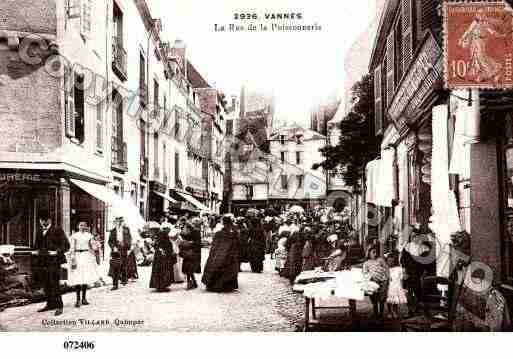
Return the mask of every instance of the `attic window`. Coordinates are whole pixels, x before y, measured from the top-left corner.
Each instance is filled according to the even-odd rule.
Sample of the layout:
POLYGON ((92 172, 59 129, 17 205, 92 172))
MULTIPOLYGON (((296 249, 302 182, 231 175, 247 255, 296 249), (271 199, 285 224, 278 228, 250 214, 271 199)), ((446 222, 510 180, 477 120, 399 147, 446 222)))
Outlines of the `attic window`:
POLYGON ((304 138, 303 134, 297 134, 296 137, 296 143, 299 144, 303 144, 304 138))

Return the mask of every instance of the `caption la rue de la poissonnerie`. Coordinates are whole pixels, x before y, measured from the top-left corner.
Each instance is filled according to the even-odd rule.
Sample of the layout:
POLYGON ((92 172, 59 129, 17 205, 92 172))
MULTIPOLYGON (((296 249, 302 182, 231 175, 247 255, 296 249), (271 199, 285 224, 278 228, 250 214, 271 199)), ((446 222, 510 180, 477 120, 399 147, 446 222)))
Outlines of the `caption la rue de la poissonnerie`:
POLYGON ((299 12, 279 13, 271 13, 269 12, 261 14, 253 12, 244 13, 242 12, 237 12, 232 15, 233 22, 228 24, 214 24, 214 32, 286 32, 303 31, 322 31, 322 26, 316 22, 310 23, 304 23, 304 18, 303 13, 299 12))

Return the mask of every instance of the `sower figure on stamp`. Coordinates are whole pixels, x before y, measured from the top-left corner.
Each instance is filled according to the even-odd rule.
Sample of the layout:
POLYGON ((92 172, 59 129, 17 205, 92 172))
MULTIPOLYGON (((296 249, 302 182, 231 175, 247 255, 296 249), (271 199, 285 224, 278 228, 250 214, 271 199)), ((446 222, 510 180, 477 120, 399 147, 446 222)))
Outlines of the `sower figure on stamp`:
POLYGON ((108 244, 111 249, 111 263, 109 271, 109 276, 113 277, 113 285, 112 290, 118 289, 119 280, 121 279, 121 284, 126 285, 128 280, 127 275, 127 267, 128 255, 132 245, 132 239, 129 228, 123 225, 123 217, 117 217, 115 220, 115 228, 111 230, 109 237, 108 244))
POLYGON ((47 298, 46 306, 37 311, 41 312, 56 309, 55 315, 61 315, 63 312, 63 304, 59 286, 60 275, 61 271, 61 265, 66 263, 65 253, 70 250, 70 245, 65 233, 61 228, 52 224, 52 221, 48 212, 42 212, 39 216, 40 227, 38 231, 34 246, 38 253, 38 264, 40 267, 45 294, 47 298))

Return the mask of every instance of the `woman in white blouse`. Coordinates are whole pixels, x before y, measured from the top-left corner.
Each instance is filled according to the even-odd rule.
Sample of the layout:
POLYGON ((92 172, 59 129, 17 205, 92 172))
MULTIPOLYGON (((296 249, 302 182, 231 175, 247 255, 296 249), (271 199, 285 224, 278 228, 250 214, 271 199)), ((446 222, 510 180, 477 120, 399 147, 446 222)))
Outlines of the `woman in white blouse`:
POLYGON ((97 265, 93 245, 94 247, 94 236, 87 231, 88 226, 86 221, 80 221, 78 228, 79 230, 70 236, 70 256, 71 260, 69 274, 69 278, 68 285, 76 287, 76 302, 75 307, 80 307, 80 305, 87 305, 89 304, 86 298, 87 285, 95 283, 99 279, 96 267, 97 265), (82 299, 79 297, 82 291, 82 299))

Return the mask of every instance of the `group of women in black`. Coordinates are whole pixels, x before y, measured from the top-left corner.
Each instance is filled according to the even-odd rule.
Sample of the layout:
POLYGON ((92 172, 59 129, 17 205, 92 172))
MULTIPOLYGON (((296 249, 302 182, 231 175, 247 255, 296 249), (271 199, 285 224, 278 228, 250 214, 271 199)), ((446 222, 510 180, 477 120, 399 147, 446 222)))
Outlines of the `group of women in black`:
POLYGON ((186 220, 182 218, 178 224, 167 222, 162 223, 160 229, 154 229, 152 233, 155 253, 152 266, 152 270, 150 282, 150 288, 154 288, 158 291, 167 291, 172 283, 181 283, 184 281, 174 273, 182 272, 186 276, 187 284, 187 290, 199 287, 198 286, 194 273, 201 273, 201 233, 199 228, 186 220), (174 240, 178 243, 178 253, 173 245, 174 240), (180 265, 181 263, 181 268, 174 268, 180 265), (182 259, 180 262, 179 257, 182 259))
POLYGON ((339 270, 357 263, 364 257, 363 250, 358 243, 356 236, 351 233, 349 229, 340 224, 332 225, 318 223, 306 220, 300 226, 292 224, 293 220, 290 219, 286 221, 291 224, 283 231, 278 231, 278 240, 285 239, 284 245, 286 256, 284 263, 281 268, 277 268, 281 276, 288 278, 291 284, 302 271, 306 271, 321 267, 325 270, 334 271, 339 270))
POLYGON ((240 232, 240 255, 239 260, 240 264, 245 263, 249 263, 252 272, 257 273, 261 273, 263 270, 263 264, 265 259, 266 247, 266 233, 268 229, 265 227, 261 218, 257 216, 250 217, 239 217, 236 222, 240 232))

